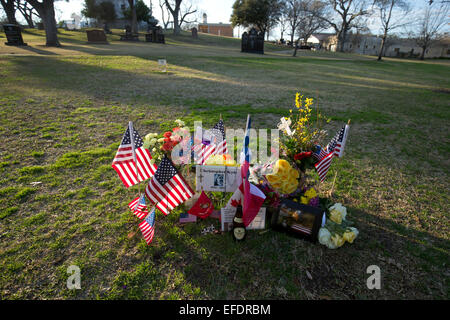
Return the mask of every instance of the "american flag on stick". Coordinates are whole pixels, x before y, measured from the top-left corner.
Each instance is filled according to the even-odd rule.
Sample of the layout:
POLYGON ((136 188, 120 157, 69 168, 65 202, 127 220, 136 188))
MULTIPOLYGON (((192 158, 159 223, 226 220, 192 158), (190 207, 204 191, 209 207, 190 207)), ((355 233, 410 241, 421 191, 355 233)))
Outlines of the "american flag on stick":
POLYGON ((129 203, 129 205, 128 205, 132 211, 139 219, 143 219, 149 213, 148 210, 145 200, 145 196, 143 193, 142 195, 138 197, 129 203))
POLYGON ((194 195, 194 192, 184 178, 180 175, 170 159, 165 156, 159 165, 153 177, 149 182, 145 190, 145 193, 148 199, 162 212, 166 215, 177 206, 190 198, 194 195))
POLYGON ((154 236, 155 211, 155 208, 153 207, 151 211, 147 216, 139 225, 139 227, 148 246, 152 241, 154 236))
POLYGON ((201 146, 195 146, 194 150, 197 155, 197 164, 204 164, 211 155, 215 154, 219 154, 219 155, 228 153, 225 133, 223 120, 221 118, 218 123, 210 130, 212 134, 211 139, 208 144, 201 143, 201 146))
POLYGON ((148 149, 143 148, 143 141, 135 128, 134 130, 132 123, 130 122, 113 161, 112 166, 117 173, 124 184, 127 188, 152 177, 155 173, 157 166, 151 163, 152 157, 148 149), (129 135, 131 131, 133 134, 129 135))
POLYGON ((349 125, 347 124, 339 130, 330 142, 325 149, 322 148, 319 153, 315 153, 315 157, 319 160, 315 165, 315 166, 320 178, 320 181, 323 182, 330 166, 334 156, 338 157, 342 157, 347 137, 349 129, 349 125))

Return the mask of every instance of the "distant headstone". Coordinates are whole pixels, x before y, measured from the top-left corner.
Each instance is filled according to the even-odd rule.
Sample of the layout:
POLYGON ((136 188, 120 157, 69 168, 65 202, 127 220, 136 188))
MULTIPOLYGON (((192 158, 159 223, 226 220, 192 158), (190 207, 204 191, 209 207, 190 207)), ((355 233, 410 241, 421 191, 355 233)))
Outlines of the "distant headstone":
POLYGON ((89 44, 90 43, 98 43, 107 44, 108 42, 104 30, 95 29, 93 30, 86 30, 86 32, 89 44))
POLYGON ((260 32, 259 32, 254 28, 253 28, 248 32, 250 33, 245 32, 242 36, 241 45, 241 50, 242 52, 253 53, 264 54, 264 33, 260 32))
POLYGON ((125 34, 123 35, 121 35, 120 40, 123 41, 139 41, 139 39, 138 34, 133 34, 132 31, 131 27, 128 24, 125 28, 125 34))
POLYGON ((19 26, 12 24, 4 24, 3 27, 7 40, 6 45, 17 46, 26 46, 27 44, 23 42, 22 34, 21 33, 21 29, 19 26))
POLYGON ((145 35, 146 41, 146 42, 161 43, 165 44, 165 37, 160 26, 149 26, 148 31, 149 32, 145 35))
POLYGON ((158 59, 158 64, 162 73, 163 72, 165 73, 167 71, 166 66, 167 68, 167 64, 166 59, 158 59))
POLYGON ((198 37, 198 32, 197 28, 194 27, 191 29, 192 33, 192 37, 195 39, 199 38, 198 37))

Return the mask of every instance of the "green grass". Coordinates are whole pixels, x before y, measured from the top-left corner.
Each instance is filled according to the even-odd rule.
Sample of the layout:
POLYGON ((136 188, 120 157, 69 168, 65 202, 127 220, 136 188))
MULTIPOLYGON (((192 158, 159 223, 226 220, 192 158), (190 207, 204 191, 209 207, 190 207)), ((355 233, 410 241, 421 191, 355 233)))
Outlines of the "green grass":
POLYGON ((178 37, 167 34, 167 45, 118 42, 118 31, 108 38, 110 46, 86 45, 85 33, 61 31, 62 48, 46 48, 41 30, 23 34, 29 48, 0 47, 0 59, 0 131, 2 138, 0 155, 0 299, 211 299, 449 299, 449 152, 449 63, 444 60, 421 61, 388 59, 378 63, 373 57, 302 51, 296 59, 274 46, 268 46, 264 56, 240 53, 240 40, 202 35, 196 40, 185 33, 178 37), (110 165, 129 120, 133 121, 141 135, 173 128, 173 119, 182 118, 190 125, 201 119, 205 127, 213 125, 221 112, 227 128, 244 128, 247 113, 252 113, 254 128, 275 128, 281 116, 288 115, 297 91, 318 100, 320 112, 332 120, 323 126, 330 131, 330 138, 341 125, 351 118, 351 127, 344 158, 334 160, 325 182, 320 187, 321 195, 327 195, 337 172, 332 198, 346 206, 360 233, 354 244, 332 250, 272 231, 265 232, 251 231, 244 243, 234 243, 230 234, 201 236, 201 229, 212 224, 219 228, 218 220, 211 219, 187 225, 178 224, 179 209, 168 215, 157 214, 155 239, 148 247, 138 229, 138 220, 126 206, 138 193, 138 187, 125 188, 110 165), (66 289, 67 267, 78 264, 82 273, 82 290, 66 289), (382 290, 368 290, 366 268, 373 264, 381 266, 382 290), (168 74, 159 73, 157 59, 164 57, 168 62, 168 74))

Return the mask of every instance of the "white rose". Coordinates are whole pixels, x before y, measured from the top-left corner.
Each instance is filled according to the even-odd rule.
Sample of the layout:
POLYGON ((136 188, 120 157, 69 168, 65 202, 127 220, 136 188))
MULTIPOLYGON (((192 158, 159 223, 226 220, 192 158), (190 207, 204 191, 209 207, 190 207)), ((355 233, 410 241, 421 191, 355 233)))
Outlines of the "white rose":
POLYGON ((331 234, 328 229, 324 228, 320 228, 318 235, 318 239, 320 244, 325 245, 327 245, 331 240, 331 234))
POLYGON ((334 205, 329 208, 330 214, 332 211, 336 211, 339 212, 341 217, 342 217, 342 220, 345 220, 347 213, 346 207, 345 207, 340 203, 335 203, 334 205))
POLYGON ((357 228, 351 227, 350 226, 350 230, 355 234, 355 239, 359 234, 359 232, 357 228))

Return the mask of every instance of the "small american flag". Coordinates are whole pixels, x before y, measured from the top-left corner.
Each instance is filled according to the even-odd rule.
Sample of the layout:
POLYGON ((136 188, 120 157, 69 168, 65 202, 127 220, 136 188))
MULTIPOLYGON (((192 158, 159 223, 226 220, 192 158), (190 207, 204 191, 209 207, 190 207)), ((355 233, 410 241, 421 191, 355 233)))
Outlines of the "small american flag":
POLYGON ((148 199, 162 212, 166 215, 177 206, 190 198, 194 195, 194 192, 189 185, 179 173, 174 166, 171 160, 164 156, 160 164, 153 177, 149 182, 145 190, 145 193, 148 199))
POLYGON ((125 133, 122 140, 112 164, 112 166, 117 173, 124 184, 127 188, 152 177, 157 169, 156 165, 151 163, 152 158, 149 150, 143 147, 143 141, 135 128, 130 124, 125 133), (133 131, 133 136, 130 135, 130 127, 133 131), (134 145, 133 147, 132 141, 134 141, 134 145), (138 170, 136 170, 136 162, 137 166, 138 170))
POLYGON ((327 147, 328 152, 332 152, 333 151, 335 156, 340 157, 343 155, 344 148, 348 133, 349 127, 349 125, 346 125, 340 129, 333 138, 330 142, 327 147))
POLYGON ((322 146, 317 145, 316 148, 317 148, 316 152, 313 153, 313 157, 317 159, 319 161, 328 154, 325 148, 320 147, 322 146))
POLYGON ((331 151, 317 163, 316 162, 315 167, 319 175, 320 181, 321 182, 323 182, 330 166, 334 155, 333 151, 331 151))
POLYGON ((155 214, 155 208, 153 207, 151 211, 143 221, 139 224, 139 228, 140 228, 142 233, 145 240, 148 245, 151 243, 154 236, 154 232, 155 214))
POLYGON ((138 197, 131 202, 130 201, 129 206, 132 211, 139 219, 143 219, 149 213, 148 210, 145 200, 145 197, 142 193, 142 196, 138 197))
POLYGON ((196 163, 203 165, 211 155, 215 154, 219 154, 219 155, 228 153, 225 133, 223 120, 219 120, 219 122, 211 129, 212 137, 208 144, 202 143, 201 146, 196 146, 194 149, 197 155, 197 159, 196 163))

